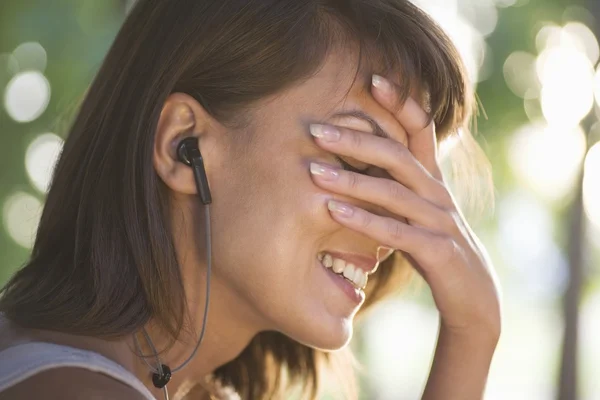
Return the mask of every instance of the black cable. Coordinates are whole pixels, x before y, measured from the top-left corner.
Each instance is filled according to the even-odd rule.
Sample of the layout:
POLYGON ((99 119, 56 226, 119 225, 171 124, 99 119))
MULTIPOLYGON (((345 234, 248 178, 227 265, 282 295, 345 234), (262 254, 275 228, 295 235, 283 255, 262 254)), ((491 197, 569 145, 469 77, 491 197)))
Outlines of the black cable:
MULTIPOLYGON (((152 367, 146 360, 144 355, 141 355, 143 360, 153 373, 153 382, 157 388, 163 388, 165 400, 169 400, 169 397, 166 385, 170 379, 172 373, 177 372, 186 366, 196 354, 204 337, 208 312, 210 295, 210 283, 212 259, 211 238, 210 208, 209 204, 205 204, 205 211, 206 240, 207 262, 206 293, 206 298, 201 333, 194 349, 190 356, 180 365, 172 370, 167 366, 161 363, 158 353, 145 328, 143 328, 143 333, 154 354, 157 363, 157 367, 152 367)), ((141 354, 139 343, 134 334, 134 343, 139 353, 141 354)))

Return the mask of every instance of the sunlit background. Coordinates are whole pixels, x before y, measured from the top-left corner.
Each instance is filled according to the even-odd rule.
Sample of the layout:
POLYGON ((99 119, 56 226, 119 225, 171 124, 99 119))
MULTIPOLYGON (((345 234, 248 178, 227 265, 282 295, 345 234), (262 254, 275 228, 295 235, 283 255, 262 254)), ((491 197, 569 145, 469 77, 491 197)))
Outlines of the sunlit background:
MULTIPOLYGON (((504 330, 490 373, 486 399, 542 400, 600 399, 600 258, 600 81, 599 56, 600 6, 596 0, 580 1, 544 0, 415 0, 447 30, 461 51, 483 106, 478 119, 478 138, 493 165, 496 207, 477 221, 474 226, 494 260, 504 291, 504 330)), ((2 0, 0 10, 0 284, 27 259, 55 161, 60 152, 69 121, 132 3, 126 0, 2 0)), ((384 303, 363 320, 352 344, 367 371, 361 381, 364 399, 418 399, 427 377, 436 338, 437 314, 426 287, 409 287, 401 297, 384 303)))

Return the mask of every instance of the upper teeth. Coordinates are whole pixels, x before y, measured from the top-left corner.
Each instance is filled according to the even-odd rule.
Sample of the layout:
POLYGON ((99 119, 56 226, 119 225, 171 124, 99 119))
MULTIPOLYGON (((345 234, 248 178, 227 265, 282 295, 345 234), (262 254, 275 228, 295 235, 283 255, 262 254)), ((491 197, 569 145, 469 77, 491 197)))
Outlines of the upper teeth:
POLYGON ((327 253, 319 253, 318 258, 326 268, 331 268, 334 273, 342 275, 354 284, 354 286, 360 289, 364 289, 367 283, 367 273, 353 264, 338 258, 333 257, 327 253))

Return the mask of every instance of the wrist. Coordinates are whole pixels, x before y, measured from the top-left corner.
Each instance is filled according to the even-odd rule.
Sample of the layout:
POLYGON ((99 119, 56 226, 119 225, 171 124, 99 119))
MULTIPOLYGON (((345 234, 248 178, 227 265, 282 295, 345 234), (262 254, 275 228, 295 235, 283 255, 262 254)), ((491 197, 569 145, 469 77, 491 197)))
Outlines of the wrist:
POLYGON ((473 325, 457 329, 456 325, 449 325, 440 320, 440 328, 433 362, 429 377, 423 395, 422 400, 449 400, 482 399, 484 394, 490 367, 492 362, 499 336, 494 329, 482 326, 477 327, 473 325))
POLYGON ((440 323, 439 340, 452 345, 452 347, 458 347, 471 350, 476 348, 480 351, 488 351, 492 356, 500 339, 500 332, 492 329, 484 328, 458 329, 448 327, 440 323))
POLYGON ((494 350, 499 341, 501 331, 499 327, 491 326, 483 324, 457 328, 449 325, 444 322, 441 318, 440 323, 439 336, 458 344, 462 343, 469 347, 477 346, 480 347, 485 346, 494 350))

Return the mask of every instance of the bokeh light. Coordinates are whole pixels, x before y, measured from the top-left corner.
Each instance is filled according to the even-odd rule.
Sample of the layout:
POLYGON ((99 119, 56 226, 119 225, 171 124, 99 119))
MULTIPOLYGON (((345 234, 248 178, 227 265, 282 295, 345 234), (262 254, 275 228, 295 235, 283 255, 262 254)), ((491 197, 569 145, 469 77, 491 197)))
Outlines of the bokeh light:
POLYGON ((437 311, 419 304, 401 299, 397 299, 383 304, 369 313, 364 322, 365 352, 368 356, 365 362, 368 368, 375 392, 384 395, 380 398, 391 399, 410 399, 419 398, 422 390, 423 380, 427 373, 433 352, 439 318, 437 311))
POLYGON ((551 126, 541 122, 524 125, 516 131, 511 141, 508 155, 511 166, 522 183, 548 200, 560 200, 573 190, 586 149, 586 135, 579 126, 570 129, 566 129, 559 126, 551 126))
POLYGON ((600 232, 600 143, 597 143, 591 147, 585 159, 583 189, 584 207, 587 216, 596 229, 600 232))
POLYGON ((21 71, 30 70, 37 70, 41 72, 44 72, 47 62, 47 55, 45 50, 39 42, 27 42, 20 45, 13 51, 13 55, 17 61, 21 71))
POLYGON ((41 215, 42 207, 42 203, 35 197, 29 194, 22 192, 17 192, 7 198, 3 207, 3 223, 9 235, 16 243, 25 248, 29 249, 32 247, 41 215))
POLYGON ((543 27, 536 36, 536 46, 539 52, 549 48, 558 47, 570 48, 578 51, 586 55, 586 56, 593 65, 598 61, 600 51, 598 42, 593 32, 585 25, 579 22, 569 22, 563 27, 551 24, 543 27))
POLYGON ((531 303, 525 298, 519 297, 517 301, 511 296, 506 296, 503 311, 504 315, 502 333, 490 371, 490 380, 486 386, 485 400, 539 400, 556 399, 556 383, 555 378, 556 361, 560 355, 559 351, 562 337, 562 320, 559 311, 547 303, 531 303))
POLYGON ((599 66, 596 71, 593 82, 593 88, 596 101, 596 102, 598 106, 596 110, 600 111, 600 66, 599 66))
POLYGON ((527 299, 528 302, 541 304, 550 301, 555 301, 561 295, 567 279, 567 263, 553 237, 554 229, 552 215, 544 204, 529 193, 521 190, 506 195, 498 207, 498 218, 497 245, 501 255, 510 269, 512 278, 511 285, 514 299, 527 299))
POLYGON ((592 109, 594 99, 592 86, 594 75, 593 66, 585 54, 573 48, 561 46, 547 48, 539 57, 537 63, 538 77, 542 85, 541 100, 543 115, 549 123, 567 127, 577 125, 592 109))
MULTIPOLYGON (((474 83, 479 81, 479 70, 484 61, 486 48, 484 37, 459 11, 459 4, 457 0, 413 0, 412 2, 427 12, 445 31, 456 46, 462 58, 471 81, 474 83)), ((485 8, 477 7, 472 9, 471 16, 472 19, 483 18, 481 13, 485 8)), ((460 6, 465 5, 461 2, 460 6)), ((475 1, 471 4, 477 4, 475 1)), ((492 28, 489 33, 493 32, 492 28)), ((469 5, 472 3, 464 3, 469 5)))
POLYGON ((6 73, 11 76, 17 73, 19 69, 19 64, 17 60, 12 53, 2 53, 0 56, 0 74, 6 73))
POLYGON ((62 149, 63 141, 60 137, 52 133, 47 133, 39 136, 28 146, 25 158, 26 171, 34 187, 42 192, 46 192, 51 179, 56 161, 62 149))
POLYGON ((562 30, 562 35, 561 37, 562 41, 566 43, 566 46, 575 48, 585 54, 593 65, 598 61, 600 54, 600 50, 598 42, 593 32, 585 25, 579 22, 570 22, 565 25, 562 30))
POLYGON ((539 96, 539 94, 531 94, 528 96, 527 94, 523 102, 524 111, 527 116, 529 121, 533 122, 541 120, 544 120, 544 118, 539 100, 536 96, 539 96))
POLYGON ((547 48, 560 46, 561 31, 562 31, 560 26, 552 24, 549 24, 542 27, 538 32, 535 38, 535 42, 536 48, 540 54, 542 52, 547 48))
POLYGON ((517 0, 493 0, 494 4, 498 7, 501 8, 505 8, 513 6, 517 3, 517 0))
POLYGON ((540 84, 538 80, 535 67, 536 63, 536 57, 529 53, 521 51, 517 51, 510 54, 504 63, 503 70, 505 81, 510 90, 516 95, 525 99, 532 99, 539 97, 540 88, 540 84))
POLYGON ((465 17, 474 28, 482 35, 486 37, 493 33, 496 28, 498 21, 498 11, 493 1, 490 0, 460 1, 460 9, 461 15, 465 17))
MULTIPOLYGON (((536 70, 539 81, 542 85, 541 96, 541 108, 544 116, 549 124, 569 128, 578 124, 587 116, 592 109, 594 102, 594 65, 598 59, 600 51, 597 39, 587 26, 578 22, 569 22, 563 27, 555 25, 547 25, 541 28, 536 36, 536 46, 540 52, 536 62, 536 70)), ((513 91, 511 82, 507 82, 513 91)))
POLYGON ((12 78, 8 84, 4 94, 4 102, 7 113, 17 122, 29 122, 35 120, 45 111, 50 99, 50 84, 43 74, 37 71, 29 71, 19 73, 12 78))

